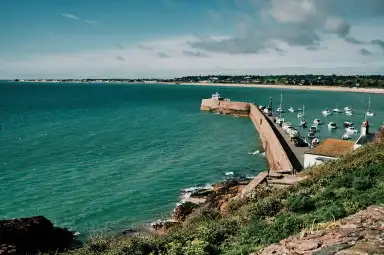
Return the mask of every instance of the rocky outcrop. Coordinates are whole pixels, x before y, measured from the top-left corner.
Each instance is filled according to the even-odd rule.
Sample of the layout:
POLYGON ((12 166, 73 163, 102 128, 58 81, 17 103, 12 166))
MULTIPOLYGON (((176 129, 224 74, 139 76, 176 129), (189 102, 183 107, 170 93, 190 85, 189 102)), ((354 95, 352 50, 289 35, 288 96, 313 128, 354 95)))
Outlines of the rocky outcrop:
POLYGON ((173 215, 173 220, 178 221, 184 221, 186 217, 194 211, 199 205, 189 202, 184 202, 186 203, 178 204, 174 210, 173 215))
POLYGON ((32 253, 64 250, 71 247, 74 242, 74 233, 64 228, 55 227, 49 220, 42 216, 37 216, 29 218, 22 218, 10 220, 4 220, 0 221, 0 254, 17 254, 32 253))
POLYGON ((332 223, 326 228, 316 231, 304 231, 298 236, 293 236, 283 240, 278 244, 274 244, 261 251, 259 255, 281 254, 282 255, 300 254, 305 255, 313 254, 314 255, 363 255, 384 254, 384 206, 372 206, 365 210, 334 223, 332 223))
POLYGON ((222 182, 217 183, 213 185, 213 191, 211 195, 207 197, 206 206, 213 208, 218 208, 221 214, 221 215, 225 215, 228 211, 228 201, 237 195, 248 185, 251 180, 249 179, 244 179, 240 178, 238 179, 232 179, 222 182))
POLYGON ((181 226, 181 223, 177 221, 173 220, 165 220, 163 221, 159 221, 151 223, 151 228, 159 234, 164 234, 168 233, 169 230, 173 228, 177 228, 177 227, 181 226))

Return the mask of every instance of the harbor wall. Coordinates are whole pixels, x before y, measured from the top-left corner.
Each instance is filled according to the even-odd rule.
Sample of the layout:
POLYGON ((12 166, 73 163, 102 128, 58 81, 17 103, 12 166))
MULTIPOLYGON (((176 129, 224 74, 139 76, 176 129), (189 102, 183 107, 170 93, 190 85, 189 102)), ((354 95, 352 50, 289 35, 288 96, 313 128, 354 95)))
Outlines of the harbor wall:
POLYGON ((248 103, 244 102, 235 102, 222 100, 206 99, 202 99, 201 108, 201 110, 214 112, 222 114, 227 114, 243 116, 248 116, 250 111, 250 106, 248 103))
POLYGON ((224 100, 202 99, 201 106, 201 110, 213 112, 221 114, 226 114, 250 117, 260 136, 263 148, 265 149, 266 158, 269 164, 271 171, 286 171, 301 170, 302 166, 280 132, 276 128, 270 119, 264 115, 258 107, 253 104, 245 102, 235 102, 224 100))
POLYGON ((292 155, 297 161, 296 157, 291 150, 282 136, 267 117, 254 104, 250 104, 250 112, 249 116, 257 130, 260 136, 267 160, 269 164, 271 171, 293 171, 294 167, 288 154, 292 154, 292 155))

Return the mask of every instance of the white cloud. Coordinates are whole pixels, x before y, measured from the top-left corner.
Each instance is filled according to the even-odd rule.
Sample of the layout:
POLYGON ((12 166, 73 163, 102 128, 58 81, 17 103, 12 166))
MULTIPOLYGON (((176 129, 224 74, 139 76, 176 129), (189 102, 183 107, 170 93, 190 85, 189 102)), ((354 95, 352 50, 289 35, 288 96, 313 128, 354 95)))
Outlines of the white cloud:
MULTIPOLYGON (((192 36, 183 36, 158 40, 143 41, 138 45, 144 45, 152 50, 146 48, 138 47, 136 43, 131 45, 125 44, 125 51, 115 47, 110 49, 95 51, 89 51, 77 53, 42 55, 33 56, 20 61, 0 61, 0 69, 5 76, 0 78, 42 78, 125 77, 130 78, 159 76, 164 77, 173 77, 185 75, 212 74, 220 74, 252 73, 256 74, 279 73, 306 73, 310 72, 319 73, 349 73, 357 73, 376 72, 384 69, 384 63, 380 49, 374 45, 366 49, 372 52, 372 55, 362 56, 360 52, 360 46, 347 43, 341 38, 337 39, 327 38, 320 49, 309 51, 302 47, 290 46, 286 43, 276 42, 276 47, 285 51, 284 56, 275 50, 264 51, 258 54, 242 54, 234 55, 218 52, 209 52, 209 57, 195 57, 184 52, 197 52, 187 44, 199 39, 192 36), (170 57, 165 58, 157 57, 160 52, 170 57)), ((198 54, 206 54, 202 52, 198 54)))
POLYGON ((99 25, 97 22, 89 20, 84 20, 84 22, 92 25, 99 25))
POLYGON ((66 18, 80 21, 81 21, 85 23, 87 23, 91 25, 100 25, 100 24, 94 21, 88 20, 84 20, 75 15, 67 13, 63 14, 60 15, 66 18))
POLYGON ((315 4, 313 0, 271 0, 271 5, 269 9, 264 10, 264 14, 270 15, 278 21, 283 22, 290 22, 295 23, 304 21, 310 16, 314 15, 316 12, 316 8, 315 4))
POLYGON ((77 20, 78 20, 80 19, 76 16, 72 14, 62 14, 60 15, 66 18, 77 20))

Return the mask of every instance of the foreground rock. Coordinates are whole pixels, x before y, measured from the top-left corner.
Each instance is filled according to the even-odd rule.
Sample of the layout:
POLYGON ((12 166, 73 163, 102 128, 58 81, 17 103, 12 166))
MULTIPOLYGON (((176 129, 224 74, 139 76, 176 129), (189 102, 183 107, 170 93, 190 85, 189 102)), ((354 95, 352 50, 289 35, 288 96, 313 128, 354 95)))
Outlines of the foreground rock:
POLYGON ((304 232, 299 236, 293 236, 283 240, 278 244, 274 244, 266 248, 259 253, 261 255, 277 254, 282 255, 301 254, 305 255, 309 254, 320 255, 363 255, 384 254, 384 207, 380 206, 372 206, 367 209, 332 224, 327 228, 313 232, 309 231, 304 232))
POLYGON ((178 204, 174 210, 173 215, 173 217, 172 217, 174 221, 184 221, 187 216, 192 213, 194 209, 196 209, 199 205, 194 203, 188 202, 184 202, 186 203, 178 204))
POLYGON ((55 227, 49 220, 42 216, 37 216, 29 218, 22 218, 10 220, 0 220, 0 254, 21 254, 64 250, 71 247, 74 242, 74 233, 64 228, 55 227))
POLYGON ((180 222, 173 220, 162 220, 164 221, 159 220, 159 221, 151 223, 151 228, 159 234, 164 234, 168 233, 170 229, 179 227, 180 226, 181 226, 180 222))

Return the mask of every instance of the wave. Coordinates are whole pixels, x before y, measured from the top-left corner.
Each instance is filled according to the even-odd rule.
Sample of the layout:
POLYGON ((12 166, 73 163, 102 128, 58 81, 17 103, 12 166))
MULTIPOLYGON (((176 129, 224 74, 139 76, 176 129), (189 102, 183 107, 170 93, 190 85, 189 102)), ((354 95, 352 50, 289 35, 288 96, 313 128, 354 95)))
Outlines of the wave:
POLYGON ((253 152, 248 152, 249 155, 255 155, 261 153, 259 152, 261 151, 257 150, 253 152))
POLYGON ((193 193, 200 191, 209 190, 213 189, 212 185, 211 184, 207 184, 203 186, 195 186, 183 189, 181 189, 181 199, 180 203, 177 203, 177 205, 183 204, 184 203, 190 198, 193 193))

